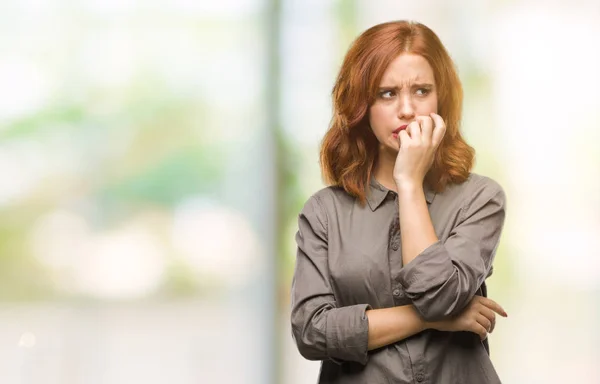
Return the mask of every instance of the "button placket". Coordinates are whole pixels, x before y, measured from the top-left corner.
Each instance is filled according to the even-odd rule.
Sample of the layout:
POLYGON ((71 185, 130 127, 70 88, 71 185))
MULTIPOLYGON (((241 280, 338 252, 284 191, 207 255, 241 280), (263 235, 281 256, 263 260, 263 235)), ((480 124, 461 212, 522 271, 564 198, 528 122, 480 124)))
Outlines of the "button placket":
MULTIPOLYGON (((401 242, 399 220, 398 212, 396 211, 389 228, 389 248, 391 287, 392 298, 394 305, 401 305, 404 301, 404 292, 401 286, 398 285, 397 276, 402 265, 400 246, 401 242)), ((391 192, 388 196, 394 196, 394 199, 398 198, 391 192)))
POLYGON ((403 298, 405 295, 401 287, 396 287, 398 288, 394 288, 392 292, 393 296, 397 299, 403 298))
POLYGON ((399 223, 399 217, 396 217, 392 224, 390 228, 390 242, 391 248, 395 251, 396 251, 400 248, 400 244, 399 223))

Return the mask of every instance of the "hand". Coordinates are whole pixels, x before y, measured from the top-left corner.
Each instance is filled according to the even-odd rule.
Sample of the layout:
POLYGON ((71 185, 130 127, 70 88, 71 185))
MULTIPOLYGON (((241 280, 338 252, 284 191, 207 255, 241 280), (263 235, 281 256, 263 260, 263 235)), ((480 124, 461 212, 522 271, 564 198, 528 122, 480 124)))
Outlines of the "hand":
POLYGON ((493 300, 480 296, 475 296, 463 311, 459 315, 454 318, 431 323, 428 327, 442 331, 468 331, 478 334, 483 341, 487 335, 493 331, 495 327, 495 313, 507 318, 507 315, 503 308, 493 300))
POLYGON ((397 156, 393 173, 394 179, 399 188, 402 184, 411 183, 418 185, 422 184, 425 176, 433 163, 434 155, 446 131, 446 126, 441 116, 431 112, 430 116, 417 116, 415 121, 409 124, 406 130, 400 131, 398 135, 400 149, 397 156))

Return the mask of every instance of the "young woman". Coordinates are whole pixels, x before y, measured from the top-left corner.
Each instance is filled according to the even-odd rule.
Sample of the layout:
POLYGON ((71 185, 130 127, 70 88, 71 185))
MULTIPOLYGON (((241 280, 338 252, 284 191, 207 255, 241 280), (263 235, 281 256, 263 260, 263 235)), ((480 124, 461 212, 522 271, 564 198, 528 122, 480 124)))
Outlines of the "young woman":
POLYGON ((292 331, 300 353, 307 359, 322 361, 319 383, 479 383, 500 383, 489 357, 487 334, 493 331, 496 314, 507 316, 501 306, 486 297, 485 279, 492 273, 492 264, 505 218, 505 195, 501 186, 490 178, 471 173, 475 151, 464 141, 459 131, 462 103, 462 88, 451 58, 435 33, 420 23, 398 21, 373 26, 356 39, 347 53, 333 90, 333 116, 331 125, 322 142, 321 164, 324 177, 329 186, 312 195, 300 213, 296 240, 298 247, 292 290, 292 331))

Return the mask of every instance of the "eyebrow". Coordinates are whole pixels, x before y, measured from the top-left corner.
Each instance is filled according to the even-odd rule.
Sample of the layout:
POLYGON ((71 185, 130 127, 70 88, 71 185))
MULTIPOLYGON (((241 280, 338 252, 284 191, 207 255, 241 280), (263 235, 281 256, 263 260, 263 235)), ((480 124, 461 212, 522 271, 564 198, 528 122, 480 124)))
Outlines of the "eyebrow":
MULTIPOLYGON (((411 87, 415 87, 432 88, 434 87, 434 85, 429 83, 414 83, 416 84, 412 84, 411 87)), ((387 86, 383 85, 385 86, 380 86, 379 89, 390 89, 397 90, 401 88, 397 86, 387 86)))

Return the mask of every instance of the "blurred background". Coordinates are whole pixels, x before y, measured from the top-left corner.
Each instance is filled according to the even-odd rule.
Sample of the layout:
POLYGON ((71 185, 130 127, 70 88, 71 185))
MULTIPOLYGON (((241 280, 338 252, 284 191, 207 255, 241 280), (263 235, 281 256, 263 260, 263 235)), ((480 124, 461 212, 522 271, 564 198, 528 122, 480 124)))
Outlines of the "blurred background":
POLYGON ((348 44, 369 26, 389 20, 410 19, 425 23, 439 35, 458 65, 465 92, 463 133, 477 151, 476 171, 500 182, 508 193, 508 215, 488 293, 509 312, 490 337, 493 361, 504 383, 600 383, 600 75, 600 1, 517 1, 219 0, 1 0, 0 13, 0 384, 240 383, 315 383, 320 363, 306 361, 297 353, 289 327, 289 292, 294 263, 297 214, 307 198, 323 186, 318 166, 318 148, 331 114, 330 91, 348 44))

